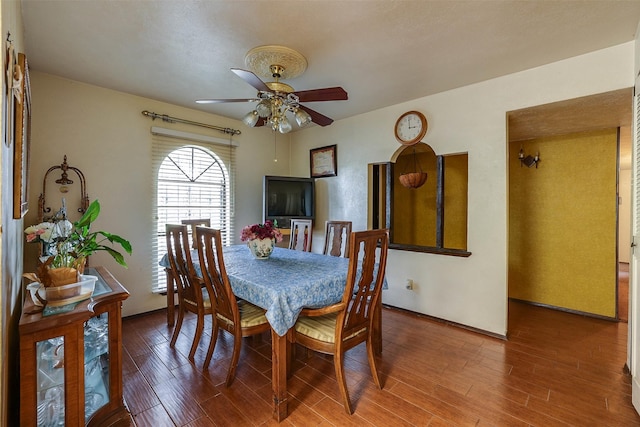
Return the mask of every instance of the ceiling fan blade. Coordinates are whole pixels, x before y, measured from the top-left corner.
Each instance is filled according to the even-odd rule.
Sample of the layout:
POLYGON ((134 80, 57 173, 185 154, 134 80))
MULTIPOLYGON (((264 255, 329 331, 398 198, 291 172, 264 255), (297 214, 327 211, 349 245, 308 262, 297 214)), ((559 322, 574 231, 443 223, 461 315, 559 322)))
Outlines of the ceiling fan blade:
POLYGON ((257 76, 253 72, 241 69, 235 68, 231 68, 231 71, 241 78, 247 83, 252 86, 259 91, 271 92, 271 89, 257 76))
POLYGON ((228 103, 247 102, 256 102, 260 100, 258 99, 199 99, 194 102, 201 104, 223 103, 228 103))
POLYGON ((311 90, 299 91, 294 92, 295 95, 298 96, 300 102, 334 101, 341 100, 347 100, 348 96, 347 92, 341 87, 330 87, 332 88, 315 89, 311 90))
POLYGON ((318 112, 302 105, 299 105, 299 109, 300 108, 307 112, 311 117, 313 122, 321 126, 326 126, 331 124, 334 120, 326 116, 325 116, 318 112))

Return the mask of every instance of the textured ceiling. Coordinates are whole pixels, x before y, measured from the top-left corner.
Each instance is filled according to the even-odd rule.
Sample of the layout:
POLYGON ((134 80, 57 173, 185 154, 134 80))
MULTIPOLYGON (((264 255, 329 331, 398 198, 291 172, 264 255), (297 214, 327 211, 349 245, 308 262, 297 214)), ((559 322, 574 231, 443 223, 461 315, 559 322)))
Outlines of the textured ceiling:
POLYGON ((26 52, 32 69, 99 86, 238 119, 250 109, 246 104, 196 105, 197 98, 252 98, 256 91, 229 70, 233 67, 244 68, 244 55, 253 47, 268 44, 284 45, 303 53, 309 66, 303 75, 288 81, 297 91, 341 85, 349 94, 349 101, 311 102, 307 106, 337 120, 458 87, 542 65, 633 40, 637 24, 640 20, 640 1, 367 1, 291 1, 83 0, 22 0, 26 52))
POLYGON ((630 88, 568 100, 510 112, 508 113, 509 125, 509 138, 510 142, 528 139, 548 137, 553 135, 566 134, 610 128, 623 127, 629 127, 632 122, 632 112, 633 92, 630 88))

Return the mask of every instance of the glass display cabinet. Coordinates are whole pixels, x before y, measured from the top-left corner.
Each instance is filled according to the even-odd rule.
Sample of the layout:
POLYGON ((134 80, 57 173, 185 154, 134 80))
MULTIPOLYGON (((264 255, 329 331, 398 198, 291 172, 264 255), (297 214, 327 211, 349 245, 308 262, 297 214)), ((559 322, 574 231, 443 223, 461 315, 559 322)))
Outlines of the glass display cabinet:
POLYGON ((27 292, 19 325, 20 343, 20 426, 59 426, 110 425, 130 418, 123 399, 121 324, 121 304, 130 294, 104 267, 86 268, 85 274, 98 277, 93 295, 90 299, 58 307, 46 307, 39 313, 27 292))

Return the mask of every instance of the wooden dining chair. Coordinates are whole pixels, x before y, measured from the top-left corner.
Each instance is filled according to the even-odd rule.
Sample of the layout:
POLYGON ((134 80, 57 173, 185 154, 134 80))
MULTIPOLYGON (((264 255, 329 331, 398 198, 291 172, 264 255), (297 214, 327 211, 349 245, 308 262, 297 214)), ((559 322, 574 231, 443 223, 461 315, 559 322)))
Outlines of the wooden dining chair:
POLYGON ((311 248, 313 224, 312 220, 308 219, 291 219, 291 227, 290 234, 289 249, 311 252, 311 248))
POLYGON ((270 325, 265 316, 265 310, 243 300, 237 300, 233 292, 227 275, 222 251, 221 232, 212 228, 197 226, 196 231, 196 237, 198 241, 198 252, 205 285, 210 293, 214 309, 212 337, 203 368, 207 368, 214 352, 219 330, 223 329, 234 336, 234 347, 226 382, 227 388, 233 383, 241 349, 242 337, 257 335, 270 330, 270 325))
MULTIPOLYGON (((335 373, 346 412, 352 414, 352 407, 348 392, 344 370, 344 355, 346 351, 366 341, 368 360, 375 384, 381 389, 374 353, 374 323, 379 313, 375 315, 384 280, 389 240, 388 229, 353 232, 350 236, 350 246, 348 274, 344 293, 341 302, 327 307, 316 309, 303 309, 294 327, 289 330, 287 338, 291 343, 297 343, 308 349, 333 356, 335 373)), ((293 351, 288 356, 292 358, 293 351)))
POLYGON ((166 224, 166 240, 168 257, 170 265, 169 273, 176 285, 176 291, 178 295, 178 314, 177 321, 169 346, 174 347, 184 319, 185 312, 192 312, 198 317, 195 332, 188 359, 192 360, 203 332, 205 320, 205 315, 213 315, 212 305, 209 298, 209 294, 203 286, 202 281, 197 275, 194 268, 189 248, 188 229, 187 225, 166 224))
POLYGON ((352 221, 325 221, 325 241, 323 253, 325 255, 349 257, 349 243, 352 226, 352 221))
POLYGON ((181 224, 187 225, 189 228, 189 233, 191 237, 192 245, 190 246, 194 249, 197 249, 196 232, 196 226, 203 226, 210 227, 210 219, 206 218, 201 219, 187 219, 181 220, 181 224))

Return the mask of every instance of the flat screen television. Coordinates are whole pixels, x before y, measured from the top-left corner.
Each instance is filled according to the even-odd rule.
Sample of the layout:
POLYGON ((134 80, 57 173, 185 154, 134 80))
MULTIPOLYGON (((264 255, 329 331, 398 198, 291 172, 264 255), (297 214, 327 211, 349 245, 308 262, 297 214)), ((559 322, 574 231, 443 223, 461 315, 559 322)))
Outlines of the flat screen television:
POLYGON ((315 180, 311 178, 290 177, 276 176, 264 176, 263 183, 263 221, 269 220, 276 221, 279 228, 289 228, 291 219, 293 218, 314 219, 315 215, 315 180))

